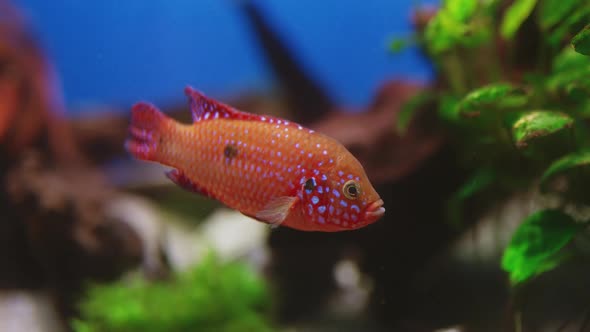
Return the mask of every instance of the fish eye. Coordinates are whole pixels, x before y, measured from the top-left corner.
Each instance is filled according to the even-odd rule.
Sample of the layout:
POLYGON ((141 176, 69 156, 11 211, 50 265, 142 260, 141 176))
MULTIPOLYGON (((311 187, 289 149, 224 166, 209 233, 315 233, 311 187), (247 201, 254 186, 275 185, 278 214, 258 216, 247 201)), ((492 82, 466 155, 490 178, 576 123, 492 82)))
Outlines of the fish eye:
POLYGON ((314 190, 316 186, 316 182, 314 178, 310 178, 305 182, 304 186, 304 189, 309 193, 314 190))
POLYGON ((344 185, 342 191, 345 197, 349 199, 353 200, 359 197, 361 192, 360 186, 357 182, 353 180, 348 180, 344 185))

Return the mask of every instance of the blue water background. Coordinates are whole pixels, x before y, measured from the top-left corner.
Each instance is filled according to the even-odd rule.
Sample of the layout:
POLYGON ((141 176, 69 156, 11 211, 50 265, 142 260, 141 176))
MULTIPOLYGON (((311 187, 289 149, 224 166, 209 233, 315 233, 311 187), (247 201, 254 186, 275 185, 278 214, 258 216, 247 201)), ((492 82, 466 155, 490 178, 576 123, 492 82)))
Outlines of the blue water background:
MULTIPOLYGON (((188 83, 214 97, 224 97, 244 91, 270 91, 275 80, 247 21, 236 5, 237 0, 116 0, 94 1, 64 0, 58 1, 36 0, 12 0, 22 9, 39 41, 56 67, 68 112, 75 112, 85 105, 110 104, 125 109, 137 100, 144 99, 159 104, 169 104, 184 100, 182 90, 188 83)), ((411 34, 410 11, 416 0, 387 0, 347 1, 255 0, 274 28, 296 54, 301 63, 339 104, 356 107, 368 103, 381 83, 391 78, 407 78, 424 81, 431 78, 432 72, 428 63, 414 48, 397 55, 390 55, 386 46, 393 36, 402 36, 411 34)), ((439 1, 429 0, 420 3, 435 4, 439 1)))

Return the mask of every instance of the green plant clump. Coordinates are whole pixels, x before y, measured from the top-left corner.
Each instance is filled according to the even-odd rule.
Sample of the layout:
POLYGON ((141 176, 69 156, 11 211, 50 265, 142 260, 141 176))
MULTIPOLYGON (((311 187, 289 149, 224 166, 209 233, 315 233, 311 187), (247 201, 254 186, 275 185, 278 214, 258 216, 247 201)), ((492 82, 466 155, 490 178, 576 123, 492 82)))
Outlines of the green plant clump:
POLYGON ((113 284, 92 286, 80 306, 81 318, 73 321, 73 327, 76 332, 136 332, 166 331, 255 332, 273 331, 269 322, 270 299, 264 281, 246 266, 238 263, 221 264, 214 257, 210 257, 193 270, 179 274, 169 281, 150 282, 138 277, 130 281, 121 281, 113 284))
MULTIPOLYGON (((559 203, 557 209, 537 211, 525 219, 514 234, 502 257, 502 267, 508 274, 513 285, 520 285, 558 266, 576 251, 572 240, 581 232, 587 232, 588 220, 567 215, 565 206, 587 207, 590 201, 590 3, 586 0, 443 0, 440 8, 424 29, 412 37, 431 59, 434 64, 443 87, 423 92, 432 100, 438 101, 438 116, 453 142, 462 166, 472 176, 449 200, 449 219, 456 225, 461 225, 461 211, 468 201, 483 197, 489 204, 490 198, 503 199, 507 193, 537 189, 543 194, 552 195, 559 203)), ((404 107, 403 118, 395 127, 399 134, 403 134, 418 103, 414 99, 404 107)))

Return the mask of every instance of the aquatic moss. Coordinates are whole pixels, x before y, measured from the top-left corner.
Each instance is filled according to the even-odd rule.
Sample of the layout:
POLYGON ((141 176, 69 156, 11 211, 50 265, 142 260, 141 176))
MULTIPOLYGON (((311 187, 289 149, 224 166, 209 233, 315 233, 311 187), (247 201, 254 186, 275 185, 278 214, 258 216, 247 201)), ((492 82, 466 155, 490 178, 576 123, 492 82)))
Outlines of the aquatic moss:
POLYGON ((269 318, 271 302, 265 283, 249 267, 239 263, 221 264, 212 255, 192 270, 176 275, 169 281, 150 282, 138 277, 128 281, 120 281, 112 284, 91 286, 85 299, 80 303, 81 317, 72 322, 75 332, 119 332, 182 331, 241 332, 253 331, 260 332, 273 331, 269 318))

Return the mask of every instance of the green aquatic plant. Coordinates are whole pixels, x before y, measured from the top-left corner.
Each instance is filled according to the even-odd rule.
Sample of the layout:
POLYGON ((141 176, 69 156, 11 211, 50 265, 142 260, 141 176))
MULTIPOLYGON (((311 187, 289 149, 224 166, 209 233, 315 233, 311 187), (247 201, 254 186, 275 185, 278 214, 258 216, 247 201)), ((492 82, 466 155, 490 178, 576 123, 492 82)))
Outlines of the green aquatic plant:
POLYGON ((269 318, 271 305, 269 293, 263 280, 247 266, 239 263, 220 263, 214 256, 210 256, 192 270, 180 273, 165 281, 150 282, 138 276, 132 279, 104 285, 95 285, 89 288, 86 298, 80 304, 81 317, 73 321, 72 325, 75 332, 105 332, 195 331, 228 332, 257 331, 273 331, 269 318))
POLYGON ((536 212, 526 218, 514 234, 510 243, 506 249, 502 259, 502 267, 510 272, 511 278, 513 282, 522 282, 538 274, 553 268, 561 262, 570 253, 562 251, 562 248, 570 242, 580 227, 570 216, 558 210, 548 209, 536 212))
POLYGON ((571 215, 569 208, 587 207, 590 201, 590 6, 587 0, 446 0, 422 30, 412 37, 433 62, 443 87, 425 91, 406 104, 395 129, 402 135, 415 112, 425 99, 438 101, 437 115, 448 134, 466 172, 471 173, 466 182, 449 200, 448 217, 454 225, 461 226, 464 207, 479 197, 490 203, 494 198, 501 199, 508 193, 536 189, 542 194, 555 197, 558 208, 537 211, 526 218, 515 232, 502 257, 501 266, 507 273, 513 285, 518 286, 558 266, 576 253, 575 245, 570 245, 576 236, 586 234, 590 218, 571 215))

